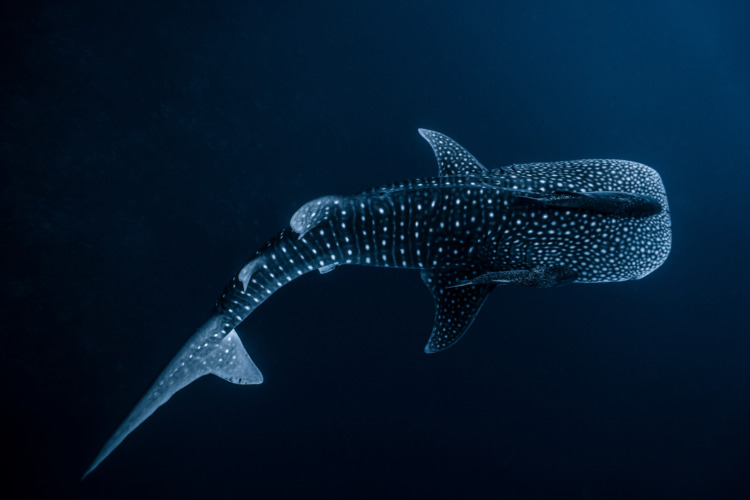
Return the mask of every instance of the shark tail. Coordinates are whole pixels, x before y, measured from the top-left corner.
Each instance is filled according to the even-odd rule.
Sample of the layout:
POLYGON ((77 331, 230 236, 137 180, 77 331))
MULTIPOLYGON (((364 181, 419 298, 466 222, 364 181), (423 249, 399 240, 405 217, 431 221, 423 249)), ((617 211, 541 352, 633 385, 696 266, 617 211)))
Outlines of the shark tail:
POLYGON ((97 467, 121 442, 159 407, 168 401, 172 395, 204 375, 213 374, 233 383, 240 384, 259 384, 263 382, 263 376, 248 354, 235 330, 231 330, 228 334, 224 335, 222 331, 222 316, 214 316, 201 327, 197 331, 170 362, 152 385, 127 416, 103 447, 83 476, 82 480, 97 467))

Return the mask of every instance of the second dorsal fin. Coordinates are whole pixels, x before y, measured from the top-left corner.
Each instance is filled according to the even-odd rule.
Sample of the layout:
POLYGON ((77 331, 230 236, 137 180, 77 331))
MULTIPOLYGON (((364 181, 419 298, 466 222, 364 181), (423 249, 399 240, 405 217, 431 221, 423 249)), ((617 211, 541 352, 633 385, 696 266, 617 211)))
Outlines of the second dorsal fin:
POLYGON ((302 237, 310 230, 328 220, 337 213, 339 206, 343 201, 342 197, 334 196, 324 196, 307 203, 295 212, 290 221, 291 228, 302 237))

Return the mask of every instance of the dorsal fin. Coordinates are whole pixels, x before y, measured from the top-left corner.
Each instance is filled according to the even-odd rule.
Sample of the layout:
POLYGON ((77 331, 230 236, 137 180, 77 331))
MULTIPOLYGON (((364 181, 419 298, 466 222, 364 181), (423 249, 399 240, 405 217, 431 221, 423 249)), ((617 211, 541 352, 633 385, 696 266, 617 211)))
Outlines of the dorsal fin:
POLYGON ((461 338, 471 325, 490 292, 495 288, 495 284, 489 284, 469 285, 449 288, 449 287, 476 277, 477 273, 468 270, 454 269, 456 270, 432 271, 424 270, 421 274, 423 280, 432 293, 435 300, 436 310, 433 330, 425 348, 425 353, 432 353, 444 350, 452 346, 461 338))
POLYGON ((453 175, 486 175, 488 171, 475 157, 459 144, 444 134, 429 130, 419 128, 419 133, 431 146, 435 154, 438 163, 440 176, 453 175))

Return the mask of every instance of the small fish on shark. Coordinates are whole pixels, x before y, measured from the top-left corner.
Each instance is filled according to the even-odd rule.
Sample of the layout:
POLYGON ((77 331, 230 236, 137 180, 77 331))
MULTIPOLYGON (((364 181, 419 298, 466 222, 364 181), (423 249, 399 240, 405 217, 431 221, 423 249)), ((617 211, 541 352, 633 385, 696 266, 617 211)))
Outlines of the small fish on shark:
POLYGON ((516 164, 489 170, 453 139, 434 131, 419 129, 419 133, 431 145, 438 162, 438 175, 385 185, 350 196, 323 196, 304 205, 291 216, 290 224, 265 243, 230 281, 218 299, 211 316, 183 346, 101 449, 83 477, 92 472, 129 434, 178 391, 204 375, 213 374, 235 384, 261 384, 263 377, 241 342, 235 328, 275 291, 298 277, 316 270, 324 274, 342 265, 362 265, 420 270, 422 279, 434 297, 436 308, 433 328, 424 351, 431 354, 452 347, 470 327, 491 291, 499 285, 551 287, 572 283, 600 283, 641 279, 664 263, 671 249, 671 223, 666 193, 658 172, 643 164, 621 160, 582 160, 545 163, 516 164))

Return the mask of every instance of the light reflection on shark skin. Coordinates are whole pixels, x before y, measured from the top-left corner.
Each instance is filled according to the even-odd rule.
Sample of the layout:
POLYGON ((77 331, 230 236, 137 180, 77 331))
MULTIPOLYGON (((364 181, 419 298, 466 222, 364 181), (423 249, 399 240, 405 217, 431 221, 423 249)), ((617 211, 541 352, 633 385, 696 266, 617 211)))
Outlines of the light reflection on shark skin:
POLYGON ((214 374, 236 384, 262 384, 263 378, 234 329, 275 291, 298 277, 315 270, 326 273, 341 265, 365 265, 419 270, 436 303, 434 326, 424 351, 430 354, 453 346, 471 325, 490 292, 499 285, 549 287, 572 283, 598 283, 640 279, 664 263, 671 249, 671 226, 666 193, 658 173, 643 164, 620 160, 581 160, 564 162, 516 164, 489 171, 464 148, 445 135, 429 130, 419 129, 436 154, 439 176, 389 184, 351 196, 324 196, 302 206, 291 218, 290 225, 271 238, 232 279, 221 295, 209 320, 188 340, 102 448, 83 477, 88 475, 137 427, 175 393, 203 375, 214 374))

